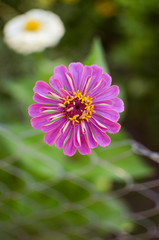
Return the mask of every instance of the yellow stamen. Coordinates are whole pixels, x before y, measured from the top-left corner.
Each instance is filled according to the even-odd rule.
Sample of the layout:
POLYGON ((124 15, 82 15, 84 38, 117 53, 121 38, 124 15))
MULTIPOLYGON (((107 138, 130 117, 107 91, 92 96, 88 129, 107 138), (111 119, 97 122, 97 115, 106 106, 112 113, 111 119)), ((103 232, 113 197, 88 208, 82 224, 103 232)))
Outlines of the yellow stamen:
POLYGON ((74 99, 72 98, 71 98, 68 96, 65 98, 62 99, 65 100, 63 104, 65 105, 66 104, 70 104, 70 100, 71 101, 74 99))
POLYGON ((75 122, 79 123, 79 122, 76 118, 78 117, 74 116, 72 118, 70 117, 68 118, 72 121, 73 127, 74 125, 75 122))
POLYGON ((41 24, 39 21, 35 20, 31 20, 27 22, 26 21, 25 28, 27 31, 36 31, 40 28, 41 24))
POLYGON ((63 98, 64 102, 63 104, 67 107, 66 112, 68 113, 70 112, 75 108, 71 105, 69 109, 68 103, 69 105, 72 100, 73 105, 75 106, 76 102, 76 99, 78 99, 82 102, 81 103, 85 105, 85 109, 83 110, 81 110, 82 115, 81 116, 77 115, 73 116, 74 117, 69 117, 69 114, 67 118, 72 121, 73 127, 75 123, 75 122, 79 123, 79 121, 86 120, 88 123, 91 116, 94 112, 95 113, 94 107, 92 99, 93 99, 92 97, 90 98, 88 94, 86 97, 86 93, 82 94, 78 89, 76 92, 73 92, 73 96, 68 96, 65 98, 63 98))

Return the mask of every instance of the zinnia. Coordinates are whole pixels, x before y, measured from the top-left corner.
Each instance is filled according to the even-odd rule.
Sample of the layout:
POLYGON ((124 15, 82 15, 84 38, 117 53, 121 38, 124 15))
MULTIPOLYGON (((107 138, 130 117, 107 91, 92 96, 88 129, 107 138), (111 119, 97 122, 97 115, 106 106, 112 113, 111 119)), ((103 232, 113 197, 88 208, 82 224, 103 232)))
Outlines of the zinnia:
POLYGON ((43 132, 46 132, 44 140, 49 146, 55 143, 55 146, 60 149, 64 147, 64 154, 70 156, 74 155, 77 149, 83 155, 92 153, 91 152, 90 148, 96 148, 98 144, 103 147, 110 145, 110 139, 106 132, 111 133, 117 133, 120 129, 120 124, 116 122, 119 120, 119 112, 124 111, 124 105, 122 100, 117 97, 119 93, 119 87, 115 85, 111 86, 111 78, 107 73, 103 73, 103 69, 97 65, 85 66, 78 62, 69 64, 69 70, 63 65, 55 67, 54 74, 50 79, 50 83, 51 87, 46 83, 42 81, 37 81, 33 90, 35 93, 33 99, 38 104, 34 104, 29 107, 29 115, 32 117, 31 122, 32 127, 38 129, 42 129, 43 132))
POLYGON ((24 54, 29 54, 33 52, 38 52, 44 50, 46 47, 53 46, 57 45, 61 38, 64 34, 65 31, 64 26, 59 16, 49 11, 47 11, 39 9, 34 9, 12 19, 5 25, 4 30, 4 39, 8 46, 16 51, 16 52, 24 54))

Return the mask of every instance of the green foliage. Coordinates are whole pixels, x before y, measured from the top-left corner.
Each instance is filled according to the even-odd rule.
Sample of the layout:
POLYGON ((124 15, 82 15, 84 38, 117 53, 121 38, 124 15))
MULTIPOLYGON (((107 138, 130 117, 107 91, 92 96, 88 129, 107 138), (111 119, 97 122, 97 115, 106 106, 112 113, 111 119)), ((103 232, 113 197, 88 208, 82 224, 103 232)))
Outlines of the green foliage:
MULTIPOLYGON (((130 211, 124 202, 111 193, 114 190, 113 185, 117 183, 122 186, 130 184, 137 180, 151 175, 153 171, 140 157, 133 153, 132 148, 132 142, 128 134, 121 130, 120 133, 111 136, 111 145, 106 148, 97 147, 89 156, 83 156, 78 153, 74 156, 70 158, 63 155, 63 151, 51 146, 46 145, 43 140, 44 133, 40 131, 31 129, 27 109, 32 102, 33 88, 35 81, 39 79, 48 81, 56 65, 63 64, 68 65, 68 59, 59 58, 56 60, 50 55, 50 59, 46 59, 43 54, 36 54, 27 60, 24 57, 14 56, 18 61, 18 67, 22 59, 23 64, 28 61, 28 65, 33 64, 33 71, 27 73, 22 76, 16 73, 15 69, 9 77, 5 74, 5 78, 2 85, 5 102, 3 104, 1 117, 3 124, 0 125, 0 145, 2 150, 0 157, 0 174, 1 178, 0 187, 1 192, 0 197, 1 204, 0 215, 1 226, 0 227, 2 239, 14 240, 19 239, 24 235, 24 239, 57 240, 66 240, 71 239, 76 240, 95 239, 99 238, 104 239, 113 232, 117 232, 122 233, 132 231, 134 225, 129 213, 130 211), (5 113, 5 118, 2 114, 5 113)), ((62 51, 68 53, 66 46, 69 41, 72 45, 73 49, 69 56, 78 50, 85 46, 84 52, 79 52, 79 57, 83 57, 86 53, 86 49, 92 33, 100 21, 94 18, 94 12, 88 11, 90 6, 82 5, 84 10, 89 16, 90 31, 88 35, 86 34, 85 21, 84 17, 78 21, 78 26, 73 24, 75 15, 81 16, 81 11, 73 6, 64 15, 65 20, 68 17, 67 27, 70 32, 65 38, 65 43, 63 42, 55 54, 60 56, 62 51), (78 35, 78 41, 72 37, 73 33, 78 35), (95 19, 93 23, 91 24, 92 17, 95 19), (75 10, 74 15, 70 14, 75 10), (79 38, 83 35, 82 40, 79 38)), ((133 18, 133 13, 136 6, 127 0, 118 0, 117 2, 123 6, 128 8, 132 13, 126 22, 121 21, 120 24, 125 26, 130 45, 134 47, 125 52, 125 44, 123 44, 123 49, 117 48, 119 57, 115 58, 115 62, 121 61, 130 63, 129 56, 135 56, 137 60, 140 54, 142 55, 147 46, 151 46, 151 39, 147 39, 142 45, 142 40, 147 36, 145 30, 139 41, 131 35, 139 32, 142 26, 137 26, 137 22, 133 18), (127 25, 131 22, 132 32, 127 25), (132 51, 137 47, 138 52, 132 51)), ((109 72, 105 59, 105 55, 99 39, 94 39, 90 55, 85 59, 84 64, 97 64, 103 67, 104 71, 109 72)), ((138 18, 140 19, 141 7, 138 11, 138 18)), ((120 96, 124 96, 123 88, 120 96)), ((61 7, 64 9, 65 5, 61 7)))
MULTIPOLYGON (((131 231, 133 227, 133 223, 129 216, 129 211, 122 201, 113 197, 109 192, 112 190, 113 182, 119 182, 122 184, 130 184, 136 179, 151 175, 152 171, 141 159, 132 152, 131 143, 127 135, 123 130, 119 133, 111 136, 112 142, 110 146, 106 148, 99 147, 88 156, 81 156, 78 152, 71 158, 63 156, 63 151, 55 148, 55 146, 50 147, 43 142, 43 138, 44 134, 40 131, 31 129, 31 126, 19 124, 10 126, 4 125, 1 126, 1 146, 3 146, 2 162, 2 179, 6 181, 3 187, 7 187, 7 192, 13 195, 6 202, 6 197, 2 198, 2 203, 4 207, 1 211, 1 221, 3 221, 3 233, 6 238, 5 229, 9 227, 13 228, 11 220, 14 216, 14 226, 18 231, 13 234, 12 239, 16 239, 19 235, 20 229, 27 236, 34 234, 42 240, 52 239, 51 234, 55 235, 57 240, 66 239, 91 239, 92 234, 103 238, 105 235, 115 231, 131 231), (85 236, 81 236, 81 232, 86 232, 85 236), (16 183, 16 185, 10 183, 10 181, 16 183)), ((19 105, 26 119, 27 113, 27 106, 31 104, 32 88, 39 75, 42 80, 48 79, 52 73, 52 66, 68 62, 62 59, 52 63, 52 61, 44 61, 36 54, 36 61, 40 61, 37 67, 37 77, 29 77, 17 82, 9 82, 6 89, 19 105)), ((98 64, 108 71, 101 45, 99 40, 95 40, 92 47, 92 51, 85 62, 85 64, 98 64)))
MULTIPOLYGON (((5 162, 4 167, 0 169, 4 173, 0 176, 7 181, 8 189, 8 193, 14 190, 14 195, 6 202, 5 198, 1 200, 5 211, 2 211, 1 219, 5 229, 10 221, 8 218, 14 215, 16 229, 21 228, 26 231, 28 235, 42 224, 43 228, 40 231, 42 235, 45 235, 44 227, 53 232, 59 231, 66 236, 72 233, 72 227, 77 228, 77 236, 80 236, 80 228, 93 230, 96 236, 102 235, 103 231, 107 233, 114 231, 123 231, 125 226, 129 225, 129 229, 133 228, 133 224, 128 216, 128 210, 124 204, 119 200, 114 198, 108 191, 112 189, 112 181, 119 181, 127 184, 135 179, 147 176, 151 174, 151 170, 132 152, 129 141, 124 132, 113 136, 111 146, 105 149, 99 147, 88 156, 82 156, 78 154, 70 158, 64 156, 62 151, 46 145, 42 140, 43 135, 37 131, 25 126, 14 126, 11 128, 7 126, 1 126, 1 143, 4 147, 4 154, 1 160, 1 165, 5 162), (10 176, 12 176, 12 182, 16 182, 16 189, 10 185, 10 176), (6 224, 3 220, 6 219, 6 224)), ((91 239, 89 232, 86 239, 91 239)), ((41 236, 41 240, 46 239, 41 236)), ((57 237, 57 239, 61 239, 61 236, 57 237)))
POLYGON ((96 64, 102 67, 103 68, 103 72, 105 72, 109 73, 109 71, 108 67, 106 63, 104 52, 104 49, 103 49, 99 39, 95 39, 92 45, 92 47, 91 51, 89 55, 84 62, 85 66, 86 65, 96 64))

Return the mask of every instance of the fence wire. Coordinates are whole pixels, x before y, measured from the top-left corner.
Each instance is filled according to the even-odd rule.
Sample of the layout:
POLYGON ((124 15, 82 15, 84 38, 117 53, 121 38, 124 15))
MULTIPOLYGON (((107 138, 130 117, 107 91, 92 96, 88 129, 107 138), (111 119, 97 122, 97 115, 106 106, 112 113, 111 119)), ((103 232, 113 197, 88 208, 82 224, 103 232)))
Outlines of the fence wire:
POLYGON ((42 141, 38 131, 30 130, 13 130, 4 125, 0 127, 2 140, 1 143, 1 150, 6 153, 0 157, 0 239, 5 240, 17 239, 30 240, 36 239, 47 240, 58 239, 63 240, 67 239, 116 240, 124 240, 159 239, 159 180, 154 166, 158 167, 159 159, 159 153, 153 152, 146 148, 141 144, 130 139, 113 141, 108 150, 108 154, 104 159, 102 153, 106 150, 99 147, 97 151, 93 150, 91 155, 88 157, 78 156, 74 158, 61 160, 63 153, 53 149, 52 152, 42 141), (119 163, 123 160, 133 156, 137 155, 146 157, 148 161, 147 169, 151 168, 152 173, 139 176, 134 175, 119 163), (120 152, 115 152, 117 148, 125 148, 125 150, 120 152), (151 162, 155 163, 152 168, 151 162), (39 165, 45 163, 45 165, 39 165))

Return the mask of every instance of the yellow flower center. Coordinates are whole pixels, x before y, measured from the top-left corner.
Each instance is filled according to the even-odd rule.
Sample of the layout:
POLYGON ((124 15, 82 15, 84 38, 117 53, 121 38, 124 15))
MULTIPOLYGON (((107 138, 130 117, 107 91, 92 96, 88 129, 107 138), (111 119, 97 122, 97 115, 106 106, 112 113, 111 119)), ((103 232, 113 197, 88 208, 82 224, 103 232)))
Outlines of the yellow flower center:
POLYGON ((39 21, 35 20, 31 20, 27 22, 26 21, 25 28, 27 31, 37 31, 40 27, 41 23, 39 21))
POLYGON ((78 123, 83 120, 85 119, 88 122, 91 117, 91 115, 95 112, 94 107, 94 106, 92 103, 92 98, 90 98, 87 94, 87 98, 86 95, 86 93, 82 95, 81 92, 80 93, 79 90, 77 92, 73 92, 73 94, 72 96, 68 96, 65 98, 63 98, 64 102, 63 103, 65 106, 64 112, 66 113, 66 117, 70 120, 71 120, 74 127, 75 122, 78 123))

